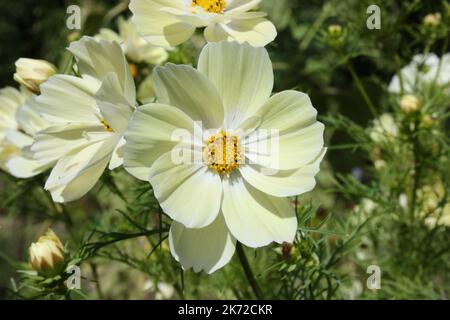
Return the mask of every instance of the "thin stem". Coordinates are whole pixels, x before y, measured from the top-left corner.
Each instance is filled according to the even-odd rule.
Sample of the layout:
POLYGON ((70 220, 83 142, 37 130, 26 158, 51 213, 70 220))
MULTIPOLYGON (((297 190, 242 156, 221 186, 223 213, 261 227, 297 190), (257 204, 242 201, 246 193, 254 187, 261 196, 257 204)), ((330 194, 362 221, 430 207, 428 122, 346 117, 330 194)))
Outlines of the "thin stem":
POLYGON ((417 134, 414 130, 413 135, 413 140, 412 142, 413 146, 414 168, 413 177, 413 181, 411 193, 411 200, 409 206, 409 210, 411 221, 411 223, 414 223, 415 219, 415 209, 417 201, 417 192, 420 180, 421 172, 421 165, 419 160, 418 159, 419 148, 417 138, 417 134))
POLYGON ((375 118, 378 116, 376 109, 371 100, 354 69, 350 62, 348 62, 347 65, 348 69, 350 72, 357 88, 365 102, 369 108, 372 114, 375 118))
POLYGON ((259 287, 256 281, 254 276, 243 248, 241 244, 242 243, 237 242, 236 246, 236 250, 238 255, 239 260, 246 276, 247 280, 249 283, 255 295, 258 300, 262 300, 263 299, 260 288, 259 287))

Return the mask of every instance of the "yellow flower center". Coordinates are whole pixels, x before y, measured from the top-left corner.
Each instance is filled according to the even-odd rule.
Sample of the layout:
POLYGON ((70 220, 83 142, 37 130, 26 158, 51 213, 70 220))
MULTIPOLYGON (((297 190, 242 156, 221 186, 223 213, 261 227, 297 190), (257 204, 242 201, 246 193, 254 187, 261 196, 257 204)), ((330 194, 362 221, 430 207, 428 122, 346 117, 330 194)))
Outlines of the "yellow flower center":
POLYGON ((225 8, 226 4, 225 0, 192 0, 192 5, 193 7, 198 6, 202 7, 205 11, 212 13, 223 13, 223 12, 225 8))
POLYGON ((100 119, 101 124, 104 126, 105 130, 109 132, 113 132, 113 130, 111 126, 103 119, 100 119))
POLYGON ((229 135, 224 131, 222 131, 216 135, 212 135, 208 140, 203 153, 205 163, 214 171, 220 174, 227 174, 237 169, 240 165, 243 158, 242 153, 243 155, 238 136, 229 135))

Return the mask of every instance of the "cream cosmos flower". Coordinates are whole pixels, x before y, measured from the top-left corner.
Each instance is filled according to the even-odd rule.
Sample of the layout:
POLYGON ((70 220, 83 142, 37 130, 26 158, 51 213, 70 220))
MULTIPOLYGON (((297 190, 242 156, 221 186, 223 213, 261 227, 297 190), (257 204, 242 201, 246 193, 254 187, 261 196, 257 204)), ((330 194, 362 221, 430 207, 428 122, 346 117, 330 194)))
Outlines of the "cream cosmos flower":
POLYGON ((167 60, 168 56, 168 52, 163 48, 153 45, 149 43, 141 37, 139 35, 135 26, 130 20, 125 20, 122 16, 118 20, 118 26, 119 34, 110 29, 103 28, 95 38, 113 41, 120 43, 123 51, 130 60, 137 63, 146 63, 156 65, 161 64, 167 60))
POLYGON ((80 41, 72 43, 69 48, 76 58, 81 78, 68 75, 57 75, 52 77, 41 86, 41 95, 36 99, 38 110, 43 118, 53 123, 51 127, 37 134, 32 148, 35 158, 44 163, 57 162, 44 187, 50 191, 55 202, 65 202, 78 199, 87 193, 96 183, 108 164, 111 170, 122 165, 123 134, 135 106, 135 86, 127 63, 119 44, 102 40, 98 41, 85 36, 80 41))
POLYGON ((34 159, 29 149, 33 142, 34 135, 39 131, 48 127, 49 123, 39 117, 33 97, 29 94, 25 92, 21 92, 13 88, 9 87, 0 90, 0 168, 6 171, 17 178, 30 178, 48 169, 48 166, 41 164, 34 159))
POLYGON ((130 9, 134 13, 133 20, 139 32, 144 38, 152 44, 168 48, 178 45, 188 40, 197 28, 205 27, 204 34, 206 40, 210 42, 227 41, 247 42, 254 46, 264 46, 274 40, 277 33, 273 24, 265 18, 265 12, 248 12, 259 4, 262 0, 131 0, 130 9))
POLYGON ((274 242, 293 242, 297 228, 296 212, 287 197, 310 191, 315 185, 315 176, 325 152, 323 136, 324 126, 315 120, 317 113, 307 95, 296 91, 285 91, 271 96, 273 85, 273 70, 267 51, 263 48, 254 48, 247 44, 220 42, 206 45, 199 58, 198 71, 190 66, 169 64, 154 70, 154 89, 159 103, 149 104, 138 108, 131 120, 125 137, 126 141, 124 166, 133 175, 152 184, 155 195, 164 211, 176 221, 172 224, 169 237, 171 252, 186 270, 191 267, 196 271, 205 270, 210 274, 227 263, 234 253, 236 239, 247 246, 255 248, 274 242))
POLYGON ((445 54, 440 58, 432 53, 427 55, 417 55, 413 57, 413 61, 408 65, 401 69, 400 74, 400 78, 398 75, 394 76, 389 86, 389 91, 395 93, 401 93, 403 88, 403 94, 414 93, 424 85, 432 83, 435 83, 440 86, 448 86, 450 83, 450 53, 445 54))

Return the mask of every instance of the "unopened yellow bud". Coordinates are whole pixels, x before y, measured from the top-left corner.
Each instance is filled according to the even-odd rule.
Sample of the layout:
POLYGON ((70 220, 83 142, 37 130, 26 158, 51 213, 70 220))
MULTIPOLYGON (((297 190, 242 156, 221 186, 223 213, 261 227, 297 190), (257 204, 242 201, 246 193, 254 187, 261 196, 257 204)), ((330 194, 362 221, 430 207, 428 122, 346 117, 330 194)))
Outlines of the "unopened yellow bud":
POLYGON ((46 276, 54 275, 61 271, 64 261, 64 249, 63 245, 57 235, 50 229, 49 229, 46 234, 40 237, 36 243, 32 243, 29 249, 30 259, 31 268, 46 276))
POLYGON ((420 108, 421 106, 421 102, 419 98, 414 95, 403 95, 400 102, 400 107, 403 112, 407 114, 413 113, 417 112, 420 108))
POLYGON ((328 32, 330 36, 335 37, 340 37, 342 34, 342 26, 335 24, 333 24, 328 27, 328 32))
POLYGON ((13 79, 30 91, 35 94, 40 94, 40 84, 46 81, 52 75, 56 74, 57 70, 55 66, 48 62, 44 60, 38 60, 25 58, 21 58, 15 62, 16 72, 13 79))
POLYGON ((437 27, 441 22, 442 18, 440 13, 432 13, 434 14, 429 14, 425 16, 423 20, 423 24, 427 27, 437 27))

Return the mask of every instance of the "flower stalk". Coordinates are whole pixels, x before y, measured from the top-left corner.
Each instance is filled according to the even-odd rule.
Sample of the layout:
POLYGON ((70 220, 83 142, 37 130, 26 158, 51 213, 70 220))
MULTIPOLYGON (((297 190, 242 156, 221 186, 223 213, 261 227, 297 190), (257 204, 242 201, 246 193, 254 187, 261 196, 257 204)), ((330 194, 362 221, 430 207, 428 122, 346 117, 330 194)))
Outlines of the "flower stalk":
POLYGON ((254 294, 258 300, 263 300, 263 296, 254 276, 253 272, 250 266, 246 255, 242 246, 240 242, 237 242, 236 246, 236 250, 238 255, 239 260, 243 269, 248 282, 251 287, 254 294))

